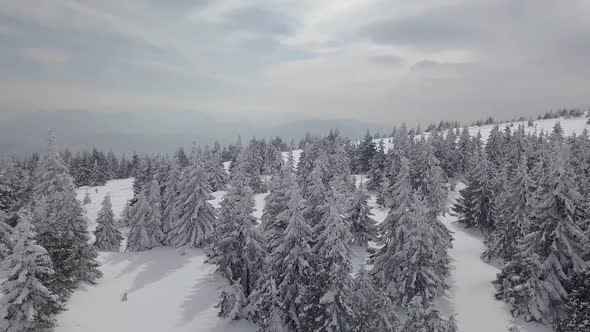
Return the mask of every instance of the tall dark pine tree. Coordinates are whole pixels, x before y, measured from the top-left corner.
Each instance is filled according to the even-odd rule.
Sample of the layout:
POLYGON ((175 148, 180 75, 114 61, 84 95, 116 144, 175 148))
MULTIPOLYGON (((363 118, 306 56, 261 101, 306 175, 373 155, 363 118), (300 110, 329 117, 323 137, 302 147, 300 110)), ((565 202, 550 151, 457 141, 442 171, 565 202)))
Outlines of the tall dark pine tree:
POLYGON ((358 149, 359 158, 357 159, 358 172, 363 173, 367 173, 371 167, 371 162, 375 153, 375 144, 371 135, 369 131, 367 130, 366 134, 362 142, 359 144, 358 149))
POLYGON ((563 306, 563 312, 554 323, 554 325, 556 332, 581 332, 590 331, 590 270, 584 271, 586 272, 578 273, 572 278, 571 285, 571 291, 563 306))
POLYGON ((35 181, 34 194, 36 198, 35 203, 34 224, 37 231, 37 242, 46 249, 54 264, 55 275, 51 280, 50 289, 63 300, 67 299, 79 281, 85 281, 93 283, 102 276, 99 267, 96 250, 88 243, 89 237, 86 221, 83 216, 83 210, 77 199, 72 177, 67 173, 67 169, 57 151, 54 135, 50 133, 49 137, 48 152, 44 159, 39 163, 35 172, 35 181))

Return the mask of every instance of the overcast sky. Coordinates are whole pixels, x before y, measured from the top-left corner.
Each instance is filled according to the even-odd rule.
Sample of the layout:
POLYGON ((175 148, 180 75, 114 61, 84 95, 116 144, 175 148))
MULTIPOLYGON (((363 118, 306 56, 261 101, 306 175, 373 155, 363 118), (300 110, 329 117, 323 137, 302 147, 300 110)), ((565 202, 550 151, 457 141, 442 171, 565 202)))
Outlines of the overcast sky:
POLYGON ((269 123, 300 119, 356 118, 395 123, 451 119, 477 119, 490 114, 500 118, 537 114, 556 107, 589 106, 590 80, 590 0, 556 0, 420 0, 410 1, 380 0, 123 0, 36 0, 0 0, 0 112, 11 109, 66 109, 99 111, 126 110, 198 110, 222 117, 245 118, 269 123))

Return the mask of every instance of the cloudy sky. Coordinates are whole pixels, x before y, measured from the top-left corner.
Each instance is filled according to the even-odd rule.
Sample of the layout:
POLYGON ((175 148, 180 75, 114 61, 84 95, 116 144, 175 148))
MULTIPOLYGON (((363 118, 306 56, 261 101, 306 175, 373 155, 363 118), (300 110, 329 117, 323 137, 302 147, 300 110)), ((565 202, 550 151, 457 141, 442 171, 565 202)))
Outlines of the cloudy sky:
POLYGON ((589 105, 590 67, 590 0, 518 0, 418 0, 414 1, 388 0, 105 0, 0 0, 0 112, 10 109, 111 111, 116 110, 197 110, 225 118, 254 120, 271 123, 302 119, 354 118, 392 123, 452 119, 476 119, 491 114, 500 118, 536 114, 557 107, 585 107, 589 105))

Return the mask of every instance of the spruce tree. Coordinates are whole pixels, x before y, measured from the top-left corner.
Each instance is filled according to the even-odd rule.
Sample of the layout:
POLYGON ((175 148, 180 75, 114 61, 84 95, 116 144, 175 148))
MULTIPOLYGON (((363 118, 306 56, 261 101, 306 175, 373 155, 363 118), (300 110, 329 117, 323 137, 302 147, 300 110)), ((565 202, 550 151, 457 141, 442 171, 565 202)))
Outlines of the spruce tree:
POLYGON ((13 253, 3 262, 8 269, 7 279, 0 284, 0 293, 4 294, 0 298, 0 331, 26 332, 51 331, 55 324, 54 316, 64 310, 59 298, 49 290, 47 282, 55 273, 52 267, 51 259, 45 249, 36 243, 29 216, 23 213, 15 229, 15 244, 13 253))
POLYGON ((288 208, 288 204, 290 199, 289 195, 289 189, 294 182, 294 176, 289 168, 289 162, 278 173, 272 176, 269 187, 270 192, 265 199, 265 204, 261 218, 261 223, 262 231, 268 246, 269 252, 278 246, 281 241, 284 232, 287 227, 288 219, 284 219, 285 215, 280 215, 288 208))
POLYGON ((293 183, 289 189, 288 193, 289 199, 288 209, 282 213, 288 221, 283 240, 270 254, 270 264, 273 268, 273 273, 277 286, 277 290, 281 301, 281 305, 286 312, 285 322, 285 326, 290 329, 302 329, 301 318, 303 314, 303 305, 302 300, 306 295, 312 271, 310 264, 312 260, 312 251, 310 245, 311 239, 311 229, 302 216, 301 197, 296 183, 293 183))
POLYGON ((352 281, 351 274, 352 268, 350 243, 352 236, 349 229, 337 208, 334 194, 330 193, 327 198, 325 212, 318 228, 314 231, 318 233, 313 250, 315 255, 315 263, 310 285, 305 302, 305 319, 303 325, 303 330, 340 331, 351 331, 353 314, 351 306, 351 293, 352 281))
POLYGON ((352 296, 351 300, 354 316, 352 326, 352 330, 356 332, 392 332, 399 331, 399 322, 395 312, 397 311, 390 298, 384 294, 375 286, 369 273, 364 266, 361 265, 355 277, 352 289, 352 296))
POLYGON ((95 248, 88 243, 89 239, 86 221, 83 215, 83 210, 77 199, 72 177, 68 173, 55 145, 55 138, 51 132, 49 136, 48 152, 44 159, 39 163, 35 171, 35 184, 34 191, 35 199, 33 217, 33 223, 37 232, 36 238, 39 244, 46 249, 54 265, 55 275, 51 278, 50 289, 63 300, 67 299, 80 280, 93 283, 103 275, 100 271, 95 248))
POLYGON ((408 317, 401 331, 408 332, 455 332, 458 330, 453 315, 447 320, 441 317, 439 312, 428 305, 424 305, 423 299, 416 295, 409 303, 408 308, 408 317))
POLYGON ((436 297, 444 292, 448 287, 445 280, 449 269, 440 263, 445 260, 447 253, 447 241, 442 240, 439 230, 430 224, 426 208, 421 200, 416 194, 412 194, 411 205, 402 211, 392 209, 387 218, 391 224, 384 236, 384 246, 376 251, 370 258, 373 268, 371 272, 377 282, 398 304, 403 306, 407 305, 414 296, 420 296, 425 303, 429 303, 436 297))
POLYGON ((208 157, 205 162, 205 170, 207 174, 207 177, 211 191, 215 191, 224 190, 228 181, 229 177, 222 163, 220 155, 211 153, 208 157))
POLYGON ((248 303, 246 307, 243 311, 245 316, 260 327, 259 332, 287 332, 291 331, 286 325, 286 320, 287 314, 276 285, 274 277, 269 273, 262 273, 257 283, 257 286, 250 295, 248 299, 248 303))
POLYGON ((13 244, 12 237, 13 230, 6 222, 7 218, 7 214, 0 210, 0 260, 4 260, 10 253, 12 249, 13 244))
POLYGON ((251 190, 244 181, 240 182, 236 181, 222 200, 215 232, 215 241, 209 248, 208 253, 210 262, 217 265, 219 272, 229 279, 231 283, 236 283, 242 288, 241 292, 248 298, 263 269, 266 252, 263 238, 256 226, 256 218, 251 214, 254 210, 254 203, 251 190))
POLYGON ((590 270, 585 270, 587 271, 575 274, 571 281, 571 291, 567 299, 563 305, 563 313, 555 320, 554 325, 556 332, 582 332, 590 330, 590 270))
POLYGON ((154 179, 149 186, 149 197, 145 197, 148 190, 148 183, 138 196, 136 202, 133 206, 131 212, 131 226, 129 233, 126 250, 133 252, 149 250, 155 247, 161 246, 165 235, 162 230, 161 215, 161 199, 159 193, 159 183, 154 179))
POLYGON ((110 251, 119 252, 120 244, 123 239, 123 237, 116 225, 111 203, 110 196, 107 194, 104 198, 102 204, 101 209, 98 213, 97 220, 97 227, 94 233, 95 233, 96 240, 94 244, 98 249, 105 251, 110 251))
POLYGON ((364 189, 363 184, 361 183, 355 193, 349 205, 345 211, 345 219, 347 224, 350 225, 352 237, 352 243, 361 246, 366 246, 369 240, 375 240, 377 236, 377 225, 375 220, 371 218, 372 214, 368 205, 369 196, 364 189))
POLYGON ((202 162, 199 157, 197 152, 194 148, 191 158, 191 165, 184 171, 179 187, 179 195, 175 202, 175 210, 178 211, 177 218, 170 226, 170 230, 166 237, 166 243, 172 246, 177 247, 189 246, 190 247, 199 247, 206 244, 213 235, 216 215, 216 211, 208 201, 212 199, 211 193, 202 162))
POLYGON ((172 162, 166 178, 166 185, 162 197, 162 230, 166 235, 170 232, 173 222, 177 219, 179 211, 175 209, 176 205, 176 200, 178 199, 179 193, 180 183, 182 175, 179 164, 175 162, 172 162))
POLYGON ((367 173, 371 166, 371 162, 375 153, 376 149, 375 148, 375 144, 371 135, 368 129, 363 140, 359 145, 358 150, 359 155, 358 162, 358 171, 362 173, 367 173))
POLYGON ((446 205, 448 193, 447 183, 447 179, 437 157, 435 156, 432 144, 427 143, 423 154, 422 163, 424 167, 423 179, 420 188, 430 213, 434 216, 436 216, 442 213, 446 210, 446 205))
POLYGON ((385 175, 386 161, 386 156, 384 144, 383 139, 381 139, 378 144, 377 149, 371 161, 369 169, 367 175, 368 179, 366 184, 367 190, 378 190, 380 187, 382 182, 385 175))

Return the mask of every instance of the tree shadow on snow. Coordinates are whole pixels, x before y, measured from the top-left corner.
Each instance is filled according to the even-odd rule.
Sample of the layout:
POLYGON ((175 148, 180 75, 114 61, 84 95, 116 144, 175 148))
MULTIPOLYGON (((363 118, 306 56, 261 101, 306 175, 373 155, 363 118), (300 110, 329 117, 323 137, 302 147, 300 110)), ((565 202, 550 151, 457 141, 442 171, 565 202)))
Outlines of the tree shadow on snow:
POLYGON ((123 253, 115 255, 110 255, 105 259, 105 263, 112 264, 118 264, 125 261, 129 261, 129 263, 115 278, 119 278, 136 270, 141 269, 137 274, 131 286, 127 291, 131 293, 161 280, 170 274, 188 264, 193 257, 203 255, 202 251, 195 251, 187 250, 185 255, 180 255, 177 248, 171 248, 162 247, 158 248, 154 248, 148 251, 141 252, 123 253))
POLYGON ((210 273, 196 279, 190 295, 187 296, 182 306, 183 311, 182 315, 182 319, 177 326, 182 326, 192 321, 197 317, 199 313, 214 307, 218 301, 218 296, 222 293, 223 288, 227 286, 227 282, 222 279, 216 273, 210 273))

